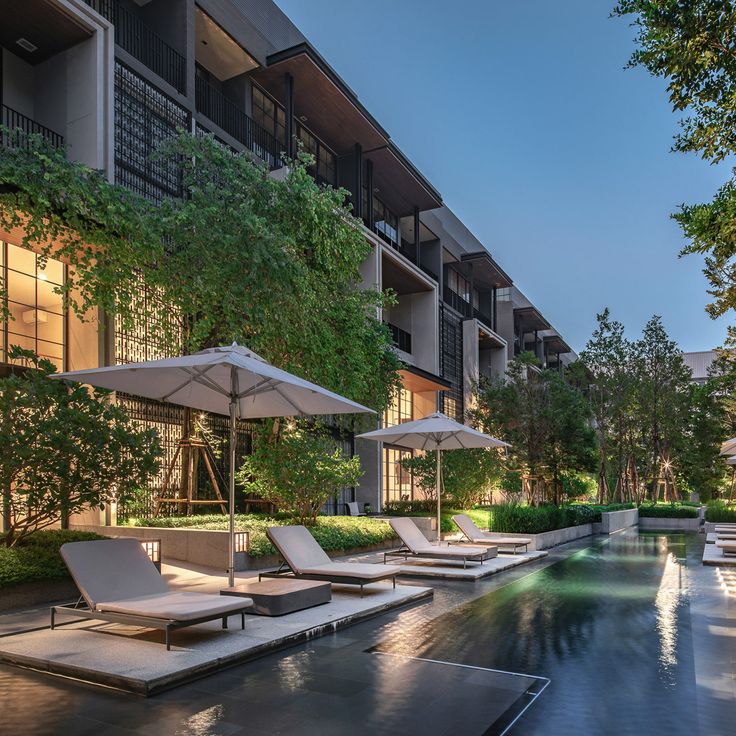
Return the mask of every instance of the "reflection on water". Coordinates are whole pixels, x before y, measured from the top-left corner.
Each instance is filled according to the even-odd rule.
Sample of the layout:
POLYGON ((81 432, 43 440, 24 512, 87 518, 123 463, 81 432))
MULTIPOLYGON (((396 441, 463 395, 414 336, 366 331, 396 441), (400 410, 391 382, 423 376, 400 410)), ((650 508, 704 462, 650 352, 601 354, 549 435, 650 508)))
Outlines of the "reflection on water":
POLYGON ((657 628, 660 638, 660 653, 659 660, 665 673, 669 673, 677 664, 676 650, 678 625, 677 609, 680 603, 680 597, 686 593, 683 587, 682 567, 673 553, 666 553, 664 568, 655 600, 655 604, 657 611, 657 628))
POLYGON ((457 608, 434 620, 411 628, 398 621, 384 628, 380 650, 549 677, 552 684, 524 718, 524 734, 568 733, 571 721, 588 733, 698 734, 693 704, 694 674, 686 582, 685 545, 696 544, 695 536, 639 534, 634 531, 609 538, 566 559, 457 608))

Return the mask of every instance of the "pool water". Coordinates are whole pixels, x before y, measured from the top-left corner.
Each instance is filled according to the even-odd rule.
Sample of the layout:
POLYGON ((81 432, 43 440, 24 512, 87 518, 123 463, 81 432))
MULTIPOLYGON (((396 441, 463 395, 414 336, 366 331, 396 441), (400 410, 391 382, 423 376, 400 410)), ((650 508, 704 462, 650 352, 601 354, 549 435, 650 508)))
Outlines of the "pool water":
POLYGON ((376 648, 382 652, 507 670, 550 679, 549 686, 525 713, 513 733, 534 734, 582 733, 605 734, 698 734, 695 700, 695 680, 688 596, 687 548, 698 543, 694 535, 654 535, 633 531, 608 538, 561 561, 473 601, 460 606, 417 629, 389 631, 376 648))
POLYGON ((399 611, 205 678, 147 700, 7 667, 0 667, 0 702, 4 703, 2 731, 27 734, 190 734, 200 736, 251 734, 339 734, 380 736, 441 735, 549 736, 577 734, 699 736, 695 695, 695 676, 688 587, 688 556, 698 566, 699 535, 649 534, 632 531, 574 544, 572 553, 554 551, 550 559, 469 585, 465 582, 435 582, 435 601, 399 611))

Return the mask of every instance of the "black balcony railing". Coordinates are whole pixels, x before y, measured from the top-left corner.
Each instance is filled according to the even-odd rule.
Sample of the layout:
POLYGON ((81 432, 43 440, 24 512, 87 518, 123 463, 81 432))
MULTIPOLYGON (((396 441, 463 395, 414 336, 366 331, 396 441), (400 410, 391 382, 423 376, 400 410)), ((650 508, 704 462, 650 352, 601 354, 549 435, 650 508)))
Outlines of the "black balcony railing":
POLYGON ((424 264, 420 263, 420 269, 426 274, 439 283, 438 275, 434 271, 424 264))
POLYGON ((2 104, 0 120, 3 126, 13 131, 19 131, 23 134, 19 136, 3 132, 0 138, 3 146, 10 147, 24 147, 28 144, 24 141, 24 136, 33 135, 40 135, 55 147, 61 147, 64 143, 63 136, 5 105, 2 104))
POLYGON ((392 335, 394 343, 398 349, 409 354, 412 354, 412 334, 390 323, 386 323, 392 335))
POLYGON ((476 309, 478 308, 473 308, 473 316, 477 319, 482 322, 487 326, 494 330, 495 330, 495 326, 493 323, 493 317, 489 314, 482 310, 476 309))
POLYGON ((269 133, 254 121, 232 101, 226 97, 223 93, 201 77, 196 77, 196 109, 267 163, 271 169, 279 168, 283 165, 282 154, 283 147, 274 136, 269 133))
POLYGON ((444 302, 467 318, 471 318, 473 315, 473 309, 471 304, 461 296, 452 290, 446 285, 443 290, 443 298, 444 302))
POLYGON ((139 18, 116 0, 84 0, 88 5, 114 25, 115 33, 115 42, 148 68, 174 87, 178 91, 183 94, 186 92, 186 62, 184 57, 168 44, 139 18))

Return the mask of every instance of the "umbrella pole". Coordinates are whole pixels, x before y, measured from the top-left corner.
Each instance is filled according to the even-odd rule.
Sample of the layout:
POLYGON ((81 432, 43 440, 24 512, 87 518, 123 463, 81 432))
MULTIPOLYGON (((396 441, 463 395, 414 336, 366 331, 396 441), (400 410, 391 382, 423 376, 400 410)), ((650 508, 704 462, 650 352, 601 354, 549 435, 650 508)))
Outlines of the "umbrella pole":
POLYGON ((441 542, 441 452, 439 448, 437 448, 436 453, 437 453, 436 462, 436 484, 437 506, 437 540, 439 545, 441 542))
POLYGON ((234 533, 235 499, 235 474, 236 452, 236 417, 237 395, 237 379, 235 369, 231 367, 231 390, 229 408, 230 418, 229 467, 229 529, 228 552, 229 556, 228 579, 228 586, 233 588, 235 580, 234 559, 234 533))

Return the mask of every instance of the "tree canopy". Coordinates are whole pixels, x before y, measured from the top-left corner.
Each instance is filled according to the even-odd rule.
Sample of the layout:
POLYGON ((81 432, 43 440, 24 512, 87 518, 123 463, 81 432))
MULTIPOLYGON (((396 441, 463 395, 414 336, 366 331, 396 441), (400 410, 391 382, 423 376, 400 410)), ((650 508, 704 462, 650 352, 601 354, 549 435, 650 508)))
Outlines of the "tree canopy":
POLYGON ((71 272, 63 291, 66 304, 84 319, 94 319, 98 307, 129 329, 144 318, 153 339, 171 354, 237 341, 247 345, 275 364, 376 409, 385 408, 398 384, 399 363, 388 331, 375 314, 391 297, 361 286, 359 267, 371 250, 347 204, 345 191, 317 185, 306 170, 311 160, 306 154, 290 162, 284 177, 276 177, 246 154, 236 154, 210 137, 196 137, 182 133, 163 143, 155 156, 178 165, 182 175, 183 197, 166 199, 158 207, 121 186, 110 184, 102 174, 67 160, 65 154, 33 136, 18 147, 0 149, 0 227, 24 229, 24 245, 69 263, 71 272), (144 315, 137 295, 143 283, 148 288, 144 315))

